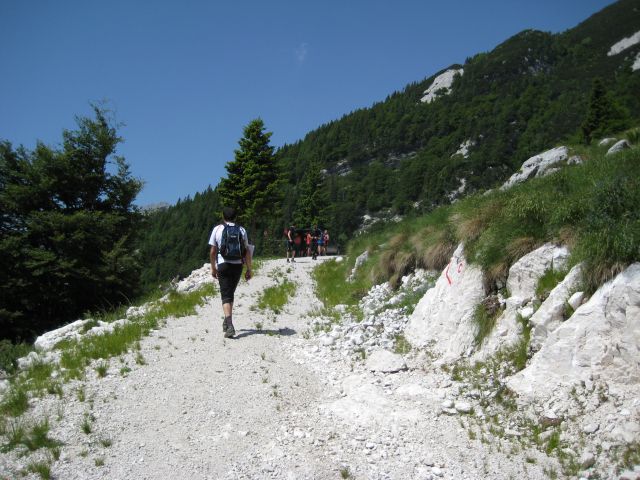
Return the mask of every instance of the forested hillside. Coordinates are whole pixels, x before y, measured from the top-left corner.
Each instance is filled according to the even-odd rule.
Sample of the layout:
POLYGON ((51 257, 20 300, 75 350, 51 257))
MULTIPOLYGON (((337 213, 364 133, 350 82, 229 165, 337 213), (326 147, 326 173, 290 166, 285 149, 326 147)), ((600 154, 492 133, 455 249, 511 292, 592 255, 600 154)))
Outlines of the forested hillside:
MULTIPOLYGON (((228 177, 239 175, 249 234, 259 254, 282 253, 282 230, 290 221, 304 228, 316 222, 329 230, 333 241, 343 244, 362 226, 364 215, 381 218, 419 216, 464 195, 497 186, 513 173, 528 157, 562 142, 585 143, 640 123, 640 43, 627 42, 613 51, 611 47, 632 36, 640 29, 640 0, 620 0, 567 32, 555 34, 529 30, 517 34, 489 52, 480 53, 388 96, 384 101, 350 113, 311 132, 296 143, 275 148, 269 144, 269 126, 256 119, 247 126, 234 162, 227 164, 228 177), (426 92, 443 71, 460 70, 449 87, 431 93, 435 100, 423 101, 426 92)), ((0 319, 7 337, 29 338, 34 332, 73 318, 80 313, 114 306, 177 275, 181 277, 208 260, 207 240, 212 227, 219 219, 222 204, 236 189, 213 186, 168 208, 139 215, 133 203, 142 184, 130 176, 126 162, 115 154, 120 137, 99 110, 95 120, 81 119, 77 132, 66 132, 62 150, 39 145, 32 153, 3 141, 0 147, 0 207, 2 281, 0 319), (115 165, 113 174, 106 165, 115 165)))
MULTIPOLYGON (((363 215, 390 217, 394 215, 419 215, 453 199, 455 191, 465 194, 495 186, 512 174, 527 158, 562 141, 587 142, 590 138, 628 127, 640 118, 640 73, 631 68, 640 46, 636 44, 615 55, 607 55, 612 45, 634 34, 640 26, 640 0, 622 0, 597 13, 576 27, 561 34, 527 30, 516 35, 489 52, 479 54, 449 68, 463 68, 463 74, 456 76, 449 94, 441 94, 431 103, 420 102, 422 97, 439 73, 411 84, 371 107, 352 112, 309 133, 297 143, 282 146, 276 153, 281 168, 283 201, 281 209, 273 209, 265 232, 250 232, 265 246, 260 251, 272 252, 278 247, 281 229, 292 219, 304 225, 317 221, 331 230, 333 240, 344 240, 360 227, 363 215), (595 79, 599 79, 607 114, 591 132, 583 130, 593 92, 595 79), (314 197, 315 213, 306 212, 311 196, 319 191, 324 194, 314 197), (457 153, 465 141, 469 147, 467 154, 457 153)), ((148 280, 164 280, 169 272, 188 272, 206 259, 206 247, 186 252, 184 245, 178 242, 166 252, 164 277, 159 271, 144 273, 148 280)), ((172 209, 148 218, 148 235, 157 236, 166 229, 166 219, 180 212, 208 210, 215 220, 219 206, 206 193, 184 201, 172 209), (206 202, 206 206, 186 206, 190 203, 206 202)), ((183 232, 190 246, 205 236, 200 229, 183 232)), ((198 228, 210 229, 211 220, 198 228)))

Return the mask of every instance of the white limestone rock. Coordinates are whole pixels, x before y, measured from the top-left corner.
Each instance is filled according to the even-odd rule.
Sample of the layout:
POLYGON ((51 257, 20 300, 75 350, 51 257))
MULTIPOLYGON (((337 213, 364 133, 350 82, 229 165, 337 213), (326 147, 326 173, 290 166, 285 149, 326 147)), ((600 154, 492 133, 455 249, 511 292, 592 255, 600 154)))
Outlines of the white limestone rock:
POLYGON ((430 103, 436 100, 440 94, 446 94, 450 93, 453 82, 456 75, 463 75, 464 71, 461 67, 461 69, 450 69, 437 76, 429 87, 425 90, 421 99, 421 102, 426 103, 430 103))
POLYGON ((607 146, 617 142, 617 139, 612 137, 607 137, 609 138, 604 138, 598 142, 598 146, 607 146))
POLYGON ((568 392, 572 386, 596 378, 606 379, 609 385, 619 384, 625 386, 638 385, 640 380, 640 263, 636 263, 598 289, 588 302, 579 307, 570 318, 549 335, 539 352, 534 355, 529 365, 507 381, 507 385, 520 396, 530 401, 547 399, 561 390, 568 392))
POLYGON ((457 412, 467 414, 471 413, 473 411, 473 407, 470 402, 462 401, 456 401, 454 407, 457 412))
POLYGON ((570 253, 566 247, 559 247, 549 243, 544 245, 524 256, 511 266, 507 282, 507 288, 512 297, 520 298, 523 305, 534 297, 538 281, 548 269, 561 270, 565 268, 570 253))
POLYGON ((369 257, 369 253, 366 249, 364 252, 357 257, 353 268, 348 278, 348 281, 351 282, 355 280, 355 276, 358 270, 361 266, 365 264, 369 257))
POLYGON ((571 294, 578 286, 582 277, 581 265, 576 265, 566 276, 550 293, 548 297, 541 305, 529 320, 533 327, 531 335, 531 348, 535 351, 539 350, 549 333, 555 330, 564 320, 563 315, 566 309, 566 305, 571 294))
POLYGON ((475 146, 476 142, 470 139, 469 139, 461 143, 457 151, 452 155, 451 156, 457 155, 461 155, 465 158, 468 158, 471 147, 475 146))
POLYGON ((417 305, 405 330, 405 336, 411 344, 419 347, 430 346, 432 352, 444 361, 457 359, 461 356, 470 354, 473 349, 474 329, 472 318, 476 307, 484 297, 484 291, 481 268, 468 264, 463 254, 463 245, 459 244, 449 263, 436 282, 435 286, 427 291, 417 305))
POLYGON ((394 373, 408 369, 405 362, 401 355, 396 354, 387 350, 376 350, 366 359, 366 368, 371 371, 385 373, 394 373))
POLYGON ((631 147, 630 143, 625 139, 624 139, 617 142, 607 151, 606 156, 614 154, 627 149, 630 149, 631 147))
POLYGON ((583 303, 586 296, 585 292, 580 291, 576 291, 567 301, 567 303, 575 310, 583 303))
POLYGON ((612 45, 607 55, 612 56, 616 55, 633 46, 640 43, 640 30, 631 36, 624 38, 612 45))
POLYGON ((501 190, 506 190, 517 184, 521 183, 531 178, 543 176, 550 168, 560 165, 566 162, 569 152, 567 147, 562 146, 544 152, 534 156, 525 161, 518 172, 514 174, 501 186, 501 190))
POLYGON ((210 263, 206 263, 200 268, 195 270, 186 278, 177 282, 176 289, 177 292, 185 293, 196 290, 213 281, 211 274, 211 267, 210 263))
POLYGON ((462 178, 461 180, 460 178, 460 184, 458 188, 450 192, 447 196, 448 199, 453 202, 454 200, 458 198, 465 192, 466 188, 466 179, 462 178))
POLYGON ((493 329, 484 341, 481 347, 473 356, 473 361, 483 361, 505 348, 512 348, 522 340, 522 326, 518 319, 518 315, 525 317, 531 310, 530 302, 534 297, 538 281, 547 269, 561 270, 565 267, 569 254, 568 249, 550 244, 546 244, 526 255, 511 266, 507 282, 507 288, 511 295, 506 301, 505 309, 497 319, 493 329))
POLYGON ((52 350, 60 341, 68 339, 76 339, 80 338, 80 330, 91 320, 87 319, 83 320, 77 320, 60 328, 45 333, 37 338, 33 345, 40 350, 52 350))

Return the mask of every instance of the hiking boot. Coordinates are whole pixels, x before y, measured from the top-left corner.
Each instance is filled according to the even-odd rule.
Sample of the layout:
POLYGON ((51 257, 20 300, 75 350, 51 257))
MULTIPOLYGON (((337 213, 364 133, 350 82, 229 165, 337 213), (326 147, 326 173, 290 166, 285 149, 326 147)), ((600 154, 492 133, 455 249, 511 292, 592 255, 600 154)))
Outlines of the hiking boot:
POLYGON ((232 323, 229 323, 227 326, 225 331, 224 332, 224 338, 233 338, 234 334, 235 336, 235 331, 234 327, 232 323))

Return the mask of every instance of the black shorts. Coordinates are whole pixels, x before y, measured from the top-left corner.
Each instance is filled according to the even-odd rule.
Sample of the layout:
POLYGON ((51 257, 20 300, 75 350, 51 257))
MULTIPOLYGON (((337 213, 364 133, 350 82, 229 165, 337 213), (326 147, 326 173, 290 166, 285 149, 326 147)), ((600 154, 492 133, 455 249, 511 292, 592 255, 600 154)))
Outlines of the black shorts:
POLYGON ((287 251, 291 252, 292 251, 294 250, 294 242, 287 241, 287 251))
POLYGON ((218 280, 223 304, 228 303, 233 303, 234 299, 234 294, 242 274, 243 266, 242 264, 225 263, 218 265, 218 280))

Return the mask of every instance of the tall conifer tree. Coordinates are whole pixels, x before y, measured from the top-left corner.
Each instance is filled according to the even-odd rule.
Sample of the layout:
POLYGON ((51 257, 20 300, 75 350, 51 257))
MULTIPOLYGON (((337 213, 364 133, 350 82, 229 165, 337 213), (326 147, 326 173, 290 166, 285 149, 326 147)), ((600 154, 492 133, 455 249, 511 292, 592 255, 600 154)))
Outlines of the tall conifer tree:
POLYGON ((259 118, 251 121, 244 129, 244 135, 239 141, 239 149, 235 150, 235 159, 226 164, 227 178, 222 179, 218 188, 223 204, 235 207, 239 213, 239 220, 250 228, 249 234, 257 236, 256 228, 264 226, 266 214, 272 214, 279 204, 280 197, 278 188, 279 178, 278 167, 274 154, 274 148, 269 143, 272 132, 266 132, 263 120, 259 118))

